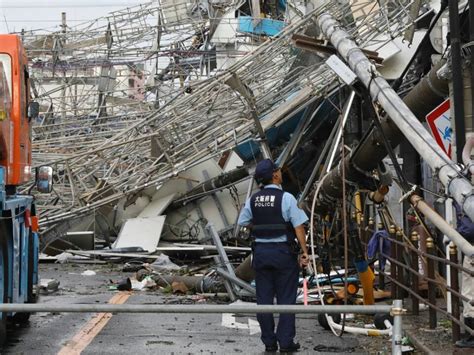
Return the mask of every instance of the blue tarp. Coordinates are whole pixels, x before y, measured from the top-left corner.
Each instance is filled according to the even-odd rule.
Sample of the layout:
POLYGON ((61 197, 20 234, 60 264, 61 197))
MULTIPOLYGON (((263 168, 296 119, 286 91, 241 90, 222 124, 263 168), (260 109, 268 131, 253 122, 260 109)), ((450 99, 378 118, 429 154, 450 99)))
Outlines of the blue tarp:
MULTIPOLYGON (((303 109, 302 111, 296 114, 285 122, 279 126, 270 128, 266 132, 267 142, 271 148, 281 143, 281 141, 289 141, 291 134, 295 129, 303 115, 304 111, 303 109)), ((259 155, 260 151, 259 145, 256 141, 252 139, 247 141, 240 144, 235 148, 235 152, 239 155, 242 160, 247 161, 252 161, 259 155)))
POLYGON ((248 33, 256 35, 275 36, 282 31, 286 24, 285 22, 266 18, 256 19, 258 22, 254 27, 254 18, 249 16, 240 16, 239 19, 237 31, 243 33, 248 33))

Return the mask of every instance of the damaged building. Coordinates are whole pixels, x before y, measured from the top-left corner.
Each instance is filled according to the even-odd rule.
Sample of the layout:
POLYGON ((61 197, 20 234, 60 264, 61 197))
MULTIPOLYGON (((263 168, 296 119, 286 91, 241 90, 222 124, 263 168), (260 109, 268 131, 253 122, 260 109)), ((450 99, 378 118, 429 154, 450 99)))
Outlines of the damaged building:
MULTIPOLYGON (((466 293, 466 284, 472 284, 474 243, 460 227, 460 217, 474 220, 471 151, 473 147, 473 22, 468 1, 283 1, 160 1, 147 2, 77 26, 69 26, 65 15, 59 32, 24 31, 20 33, 28 55, 33 96, 40 105, 40 115, 33 127, 33 159, 36 166, 50 166, 54 169, 52 194, 37 194, 42 258, 71 263, 87 261, 118 263, 137 277, 119 284, 119 289, 170 288, 173 293, 222 294, 231 301, 255 299, 254 274, 250 263, 252 232, 236 223, 243 204, 259 187, 253 177, 256 163, 269 157, 283 170, 283 189, 293 194, 309 218, 307 240, 313 272, 302 276, 297 303, 313 305, 372 305, 403 298, 405 310, 417 317, 426 306, 427 328, 439 329, 439 319, 449 319, 453 342, 460 340, 464 332, 472 337, 474 324, 462 310, 473 304, 473 293, 466 293), (182 265, 189 266, 184 276, 182 265)), ((373 328, 361 328, 344 316, 319 314, 318 320, 323 329, 367 335, 392 334, 393 318, 376 313, 373 328)))

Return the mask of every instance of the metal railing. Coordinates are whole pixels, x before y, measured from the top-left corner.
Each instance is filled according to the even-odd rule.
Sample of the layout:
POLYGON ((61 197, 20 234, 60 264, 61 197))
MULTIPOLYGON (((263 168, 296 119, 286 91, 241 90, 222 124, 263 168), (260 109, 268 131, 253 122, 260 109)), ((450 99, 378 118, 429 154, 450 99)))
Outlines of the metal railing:
POLYGON ((392 305, 373 305, 369 306, 353 305, 329 305, 327 306, 315 305, 308 306, 298 305, 185 305, 156 304, 152 305, 124 304, 53 304, 0 304, 0 312, 44 312, 67 313, 168 313, 199 314, 232 313, 238 314, 255 313, 288 313, 319 314, 323 313, 330 314, 353 313, 365 314, 382 313, 390 313, 394 318, 394 322, 392 328, 392 354, 402 354, 401 348, 402 338, 402 317, 405 312, 403 305, 402 300, 394 300, 392 305))
POLYGON ((427 232, 420 244, 420 235, 415 230, 411 234, 409 239, 402 231, 391 224, 386 238, 391 242, 390 255, 380 250, 378 254, 390 262, 390 273, 379 269, 379 284, 383 288, 387 279, 391 282, 390 287, 392 298, 403 300, 407 295, 411 299, 413 315, 419 315, 420 307, 420 302, 428 306, 429 318, 428 325, 430 329, 436 329, 438 322, 438 312, 447 317, 452 322, 452 341, 455 342, 460 339, 461 328, 473 335, 474 330, 470 328, 461 320, 460 313, 461 301, 468 302, 472 305, 474 301, 460 293, 459 284, 460 273, 465 273, 471 277, 474 277, 474 271, 462 266, 458 259, 458 251, 455 244, 451 243, 449 249, 449 260, 437 256, 435 245, 431 236, 427 232), (437 289, 445 290, 451 294, 450 310, 445 310, 437 304, 437 289), (449 267, 450 285, 437 272, 438 264, 442 264, 445 269, 449 267), (420 281, 427 281, 427 296, 423 297, 419 289, 420 281), (426 252, 418 248, 422 245, 426 248, 426 252), (422 270, 419 269, 421 259, 422 270))

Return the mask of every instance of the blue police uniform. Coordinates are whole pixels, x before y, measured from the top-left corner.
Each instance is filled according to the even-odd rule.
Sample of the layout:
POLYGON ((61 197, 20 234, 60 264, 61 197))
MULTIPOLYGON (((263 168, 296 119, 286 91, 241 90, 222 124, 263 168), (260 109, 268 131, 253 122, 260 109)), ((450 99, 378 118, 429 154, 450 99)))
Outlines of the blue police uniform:
MULTIPOLYGON (((299 269, 297 255, 293 247, 295 236, 294 228, 308 221, 308 217, 297 205, 297 201, 290 193, 282 191, 281 186, 271 184, 265 186, 262 190, 254 194, 245 204, 239 217, 238 224, 244 226, 252 223, 252 235, 255 239, 252 265, 256 273, 256 288, 257 304, 272 304, 276 295, 277 304, 296 304, 299 269)), ((286 348, 292 344, 295 336, 295 314, 280 314, 278 325, 276 333, 274 319, 272 314, 257 314, 262 334, 261 339, 266 346, 273 346, 278 342, 281 348, 286 348)))

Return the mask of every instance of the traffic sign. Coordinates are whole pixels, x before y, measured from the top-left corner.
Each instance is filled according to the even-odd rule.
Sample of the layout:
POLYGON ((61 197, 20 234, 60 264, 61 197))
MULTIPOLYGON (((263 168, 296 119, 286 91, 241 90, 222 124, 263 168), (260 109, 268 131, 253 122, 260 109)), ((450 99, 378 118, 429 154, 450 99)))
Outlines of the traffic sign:
POLYGON ((441 104, 428 114, 426 116, 426 120, 428 123, 433 136, 438 144, 449 157, 451 157, 452 137, 453 130, 451 125, 450 106, 450 102, 448 98, 441 104))

